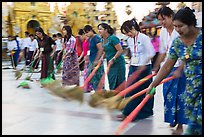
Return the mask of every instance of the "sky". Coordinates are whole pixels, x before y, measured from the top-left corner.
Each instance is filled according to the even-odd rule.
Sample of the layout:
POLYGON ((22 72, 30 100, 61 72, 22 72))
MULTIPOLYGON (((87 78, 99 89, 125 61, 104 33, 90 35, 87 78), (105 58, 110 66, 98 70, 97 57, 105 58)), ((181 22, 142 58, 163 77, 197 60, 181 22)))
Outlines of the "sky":
MULTIPOLYGON (((137 22, 140 22, 144 16, 148 15, 149 11, 154 11, 157 5, 156 4, 155 6, 156 2, 113 2, 114 9, 118 17, 118 21, 119 25, 123 25, 122 24, 125 20, 132 19, 134 16, 137 20, 137 22), (130 5, 132 9, 132 13, 128 16, 125 12, 125 7, 128 5, 130 5)), ((106 2, 97 2, 96 10, 103 10, 104 4, 106 2)), ((179 2, 170 2, 169 7, 174 10, 177 6, 179 2)), ((64 5, 65 2, 60 2, 58 4, 60 8, 63 4, 64 5)), ((191 7, 191 2, 184 2, 188 5, 187 6, 191 7)), ((52 7, 55 2, 50 2, 52 7)), ((66 2, 68 4, 71 2, 66 2)))
MULTIPOLYGON (((143 21, 142 20, 142 18, 147 15, 148 15, 150 11, 154 11, 154 9, 155 9, 157 5, 156 4, 155 6, 156 2, 113 2, 114 7, 117 15, 118 17, 118 21, 120 25, 126 20, 128 19, 132 19, 134 16, 137 20, 137 22, 143 21), (125 12, 125 7, 128 5, 130 5, 132 9, 132 13, 128 16, 125 12)), ((171 2, 168 6, 173 9, 175 9, 177 6, 179 2, 171 2)), ((98 7, 103 7, 99 5, 103 3, 104 2, 97 2, 99 3, 98 7)), ((191 7, 190 2, 186 2, 187 5, 191 7)))

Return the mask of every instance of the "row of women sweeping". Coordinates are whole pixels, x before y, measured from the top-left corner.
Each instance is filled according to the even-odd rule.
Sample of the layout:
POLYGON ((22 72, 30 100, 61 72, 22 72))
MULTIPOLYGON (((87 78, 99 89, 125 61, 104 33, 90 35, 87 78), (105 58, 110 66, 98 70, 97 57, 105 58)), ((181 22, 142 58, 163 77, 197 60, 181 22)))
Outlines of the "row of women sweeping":
MULTIPOLYGON (((190 66, 186 68, 187 84, 187 88, 182 88, 179 81, 186 82, 182 72, 183 67, 185 63, 189 64, 189 61, 197 63, 202 66, 200 50, 199 46, 203 47, 199 40, 203 36, 201 32, 197 33, 195 26, 195 15, 187 9, 183 9, 176 14, 174 18, 170 11, 170 15, 166 7, 165 7, 158 12, 158 16, 164 29, 169 33, 169 26, 164 23, 169 17, 172 21, 174 20, 176 28, 182 38, 180 41, 171 42, 175 39, 180 37, 178 35, 171 39, 168 36, 165 41, 168 41, 162 45, 164 49, 163 53, 160 47, 160 54, 166 53, 170 52, 170 58, 173 59, 180 57, 182 62, 180 66, 173 67, 176 61, 171 62, 168 60, 172 67, 168 69, 168 74, 178 68, 179 68, 179 73, 183 76, 173 80, 167 87, 163 89, 166 97, 165 102, 166 106, 168 103, 168 97, 173 94, 170 87, 175 88, 176 93, 173 95, 175 104, 171 107, 176 107, 179 100, 181 108, 173 109, 175 110, 166 115, 172 116, 169 119, 165 117, 165 122, 169 122, 171 124, 180 125, 188 123, 188 130, 184 134, 200 134, 202 131, 202 126, 200 123, 200 119, 202 122, 202 109, 200 109, 202 98, 199 93, 201 93, 201 83, 195 82, 199 85, 193 89, 191 87, 192 81, 197 81, 197 79, 191 78, 193 73, 191 71, 195 72, 197 75, 201 76, 202 72, 201 68, 196 69, 193 71, 190 66), (183 25, 188 27, 197 34, 190 43, 185 41, 185 37, 190 34, 184 30, 178 28, 183 25), (191 54, 191 50, 184 48, 187 45, 194 43, 196 41, 196 54, 191 54), (181 91, 179 95, 183 95, 188 98, 184 102, 181 98, 177 98, 177 90, 181 91), (170 45, 175 45, 180 43, 183 45, 182 49, 174 49, 170 45), (186 58, 183 58, 184 53, 188 53, 188 60, 186 63, 186 58), (189 101, 195 101, 196 106, 193 106, 189 101), (196 89, 196 100, 195 98, 192 93, 196 89), (189 18, 192 22, 186 22, 185 18, 189 18), (187 117, 185 117, 185 109, 187 112, 187 117), (183 36, 185 32, 187 35, 183 36), (186 105, 187 109, 183 106, 186 105), (197 58, 191 58, 195 56, 197 58)), ((103 54, 110 66, 110 69, 108 74, 108 78, 110 90, 118 89, 120 91, 140 80, 146 76, 152 74, 152 69, 151 60, 155 54, 150 38, 146 35, 140 32, 140 28, 135 19, 125 21, 121 27, 121 32, 130 37, 128 43, 131 53, 131 60, 128 74, 128 78, 136 71, 141 70, 140 74, 136 76, 134 81, 130 83, 127 82, 123 87, 118 88, 126 79, 125 75, 126 73, 125 60, 122 54, 123 51, 119 40, 114 33, 113 29, 107 23, 102 23, 98 25, 98 30, 99 36, 93 29, 91 25, 87 25, 83 28, 84 32, 82 35, 86 35, 89 39, 88 40, 89 47, 85 57, 88 71, 87 76, 91 73, 97 64, 101 63, 100 67, 89 83, 89 87, 84 90, 97 90, 100 85, 99 82, 105 70, 102 62, 103 60, 103 54)), ((79 65, 78 58, 75 47, 76 40, 72 33, 71 26, 64 26, 62 30, 64 35, 64 45, 65 53, 63 56, 63 60, 62 85, 79 85, 79 65)), ((37 29, 35 34, 39 37, 39 43, 43 43, 43 39, 47 39, 44 44, 39 44, 40 48, 45 48, 41 50, 45 62, 41 63, 44 69, 42 67, 41 78, 46 78, 53 69, 49 70, 47 66, 54 66, 49 64, 51 59, 48 59, 52 53, 52 47, 53 41, 46 36, 45 38, 40 38, 44 33, 41 29, 37 29)), ((153 114, 154 97, 152 97, 143 107, 134 120, 145 119, 153 114)), ((118 117, 123 119, 128 116, 143 99, 145 94, 130 101, 126 106, 118 117)), ((128 97, 146 88, 152 89, 150 88, 157 86, 161 78, 157 78, 152 84, 152 77, 136 89, 125 95, 128 97)), ((167 76, 167 69, 162 68, 158 71, 155 66, 153 69, 157 72, 158 77, 161 77, 161 73, 166 72, 164 76, 167 76)), ((160 35, 162 39, 166 35, 160 35)), ((172 27, 174 25, 168 24, 172 27)), ((163 64, 165 68, 167 65, 163 64)))

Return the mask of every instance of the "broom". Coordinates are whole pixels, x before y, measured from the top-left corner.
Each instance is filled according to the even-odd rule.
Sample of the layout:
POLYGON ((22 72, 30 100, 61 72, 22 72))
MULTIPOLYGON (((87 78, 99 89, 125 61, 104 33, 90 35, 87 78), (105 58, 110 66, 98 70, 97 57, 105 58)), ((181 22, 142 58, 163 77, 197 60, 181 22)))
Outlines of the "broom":
MULTIPOLYGON (((44 87, 48 84, 53 82, 55 80, 52 78, 52 74, 53 76, 61 65, 63 61, 62 59, 61 61, 52 72, 53 73, 50 73, 47 77, 40 80, 41 85, 44 87)), ((52 57, 51 56, 50 62, 54 59, 52 57)), ((50 64, 51 64, 52 63, 50 63, 50 64)))
MULTIPOLYGON (((132 100, 145 93, 147 93, 145 92, 149 89, 147 88, 143 90, 131 96, 132 97, 125 98, 121 101, 117 109, 121 110, 132 100)), ((160 85, 169 81, 175 78, 176 77, 171 76, 171 77, 166 78, 161 81, 158 85, 160 85)))
MULTIPOLYGON (((26 67, 26 65, 24 65, 24 67, 22 69, 18 70, 16 70, 15 75, 17 81, 22 75, 26 67)), ((28 65, 30 66, 29 69, 30 70, 34 63, 37 58, 36 58, 28 65)))
MULTIPOLYGON (((52 77, 48 77, 46 78, 41 80, 41 84, 46 88, 51 91, 52 94, 66 99, 72 99, 72 100, 74 99, 82 103, 83 101, 83 92, 80 88, 76 87, 74 89, 70 87, 65 86, 61 86, 61 80, 59 80, 57 81, 52 79, 52 77), (74 91, 76 92, 73 92, 74 91)), ((57 70, 60 65, 61 65, 62 61, 58 64, 58 65, 53 72, 54 73, 56 72, 56 68, 57 70)), ((83 59, 82 61, 78 63, 80 64, 83 63, 83 59)), ((77 67, 78 65, 74 67, 71 70, 77 67)))
POLYGON ((134 74, 133 72, 128 78, 127 81, 125 80, 114 90, 108 91, 104 93, 108 95, 104 95, 107 96, 107 98, 115 96, 119 92, 123 90, 125 89, 123 88, 126 88, 128 84, 133 82, 139 75, 145 68, 146 70, 146 67, 135 71, 134 70, 134 74))
MULTIPOLYGON (((118 91, 119 93, 120 89, 124 89, 125 85, 128 83, 134 82, 132 81, 138 77, 138 75, 146 68, 141 68, 143 69, 140 69, 134 72, 127 80, 128 81, 125 81, 118 86, 115 90, 105 91, 107 90, 103 91, 103 93, 101 96, 101 92, 95 92, 94 95, 91 96, 93 96, 90 101, 89 105, 93 107, 102 106, 106 106, 105 104, 107 100, 107 98, 109 98, 113 97, 118 94, 118 91), (100 97, 102 96, 103 98, 100 97), (99 99, 96 98, 98 97, 99 99), (95 101, 96 100, 98 101, 95 101)), ((111 107, 116 108, 117 108, 120 102, 120 100, 117 100, 118 102, 112 105, 115 105, 111 107)))
POLYGON ((27 89, 31 89, 30 88, 29 84, 25 81, 21 82, 17 87, 17 88, 22 87, 27 89))
POLYGON ((117 108, 117 107, 121 101, 124 96, 128 93, 136 88, 145 82, 149 79, 156 75, 156 73, 152 73, 154 74, 149 74, 149 75, 143 78, 134 84, 132 85, 120 92, 115 96, 107 99, 103 101, 103 102, 107 104, 107 108, 110 109, 112 109, 117 108))
MULTIPOLYGON (((127 81, 125 80, 114 90, 107 91, 103 92, 104 99, 106 99, 114 96, 118 94, 118 92, 122 90, 126 87, 128 83, 132 83, 134 79, 136 79, 143 70, 147 68, 145 67, 143 68, 142 68, 138 70, 133 73, 128 77, 127 81)), ((91 103, 95 103, 93 102, 95 101, 89 100, 91 101, 90 104, 90 105, 96 107, 96 106, 104 103, 104 101, 102 101, 98 99, 98 100, 98 102, 95 102, 97 104, 91 104, 91 103)), ((93 99, 98 96, 96 95, 94 95, 92 99, 95 100, 97 100, 97 99, 93 99)), ((100 94, 100 92, 96 92, 93 94, 100 94)), ((101 99, 100 97, 101 95, 98 97, 101 99)))
POLYGON ((111 92, 109 92, 109 94, 106 95, 107 92, 108 91, 101 88, 104 86, 105 77, 108 73, 112 64, 108 64, 108 65, 105 72, 104 73, 100 80, 95 93, 90 96, 89 103, 90 106, 95 107, 99 105, 100 103, 101 105, 102 100, 104 100, 107 95, 110 95, 111 92))
MULTIPOLYGON (((76 86, 73 91, 73 88, 65 86, 61 86, 61 81, 63 80, 51 80, 51 83, 50 80, 48 80, 49 82, 48 81, 46 85, 45 83, 45 88, 49 89, 53 95, 54 95, 67 99, 72 99, 72 100, 74 99, 82 103, 83 101, 83 92, 77 87, 76 86), (76 92, 73 92, 74 91, 76 92)), ((78 66, 76 66, 71 69, 71 70, 77 67, 78 66)), ((79 64, 80 64, 84 61, 82 60, 79 64)))
MULTIPOLYGON (((18 86, 18 87, 23 87, 23 88, 30 88, 30 87, 26 81, 21 82, 18 86)), ((33 65, 34 61, 33 61, 32 65, 30 67, 29 71, 31 71, 31 67, 32 67, 32 65, 33 65)), ((25 80, 30 80, 28 79, 28 76, 25 78, 25 80)), ((40 57, 38 58, 38 62, 40 60, 40 57)), ((41 56, 41 53, 40 56, 41 56)), ((36 64, 38 64, 36 63, 36 64)), ((37 59, 37 58, 36 59, 37 59)), ((29 74, 28 74, 29 75, 29 74)))
POLYGON ((115 132, 115 136, 116 135, 122 134, 121 133, 130 122, 134 119, 145 104, 149 99, 151 96, 152 95, 154 94, 155 90, 155 88, 152 88, 149 94, 146 95, 146 96, 138 106, 129 114, 118 128, 115 132))
POLYGON ((81 100, 82 103, 82 99, 84 91, 83 92, 84 87, 88 85, 89 82, 92 78, 96 72, 99 68, 102 63, 102 60, 104 55, 102 55, 102 56, 99 61, 99 62, 95 68, 94 68, 90 74, 86 79, 84 82, 85 83, 81 86, 80 87, 78 86, 64 90, 56 91, 53 92, 57 92, 55 93, 60 94, 66 98, 70 98, 74 99, 81 100))
MULTIPOLYGON (((33 76, 34 69, 32 69, 31 75, 26 77, 25 79, 27 80, 31 80, 32 74, 33 76)), ((40 60, 40 57, 39 57, 34 67, 35 68, 38 64, 40 60)), ((33 64, 32 63, 32 65, 33 65, 33 64)), ((32 66, 31 65, 31 67, 32 67, 32 66)), ((28 75, 29 75, 29 74, 28 73, 28 75)))
MULTIPOLYGON (((45 78, 40 81, 42 85, 42 86, 46 86, 45 85, 50 83, 51 81, 51 83, 55 80, 52 78, 52 74, 53 75, 57 72, 61 65, 63 61, 62 59, 60 62, 49 76, 45 78)), ((70 71, 76 68, 78 65, 76 67, 75 65, 72 69, 68 70, 70 71)), ((84 58, 80 63, 79 61, 79 65, 83 62, 84 58)), ((51 84, 50 86, 52 86, 51 84)))

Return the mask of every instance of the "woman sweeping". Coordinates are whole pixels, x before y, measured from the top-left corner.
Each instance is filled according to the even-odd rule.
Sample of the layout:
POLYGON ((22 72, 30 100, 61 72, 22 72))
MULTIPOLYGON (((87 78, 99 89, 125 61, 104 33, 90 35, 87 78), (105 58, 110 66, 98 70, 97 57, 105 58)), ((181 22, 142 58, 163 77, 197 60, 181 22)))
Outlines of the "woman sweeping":
POLYGON ((63 56, 64 63, 63 61, 62 84, 65 85, 78 85, 79 87, 79 73, 80 75, 79 65, 77 60, 78 58, 77 53, 75 49, 76 40, 72 33, 72 30, 70 26, 64 26, 62 29, 64 36, 64 41, 63 45, 65 50, 65 54, 63 56))
MULTIPOLYGON (((93 30, 92 26, 88 25, 87 24, 84 28, 84 30, 86 34, 87 37, 89 37, 90 47, 89 45, 89 50, 87 54, 89 57, 88 71, 88 75, 92 72, 95 66, 99 63, 101 56, 103 52, 103 49, 101 43, 101 39, 99 35, 93 30)), ((95 74, 92 78, 90 82, 90 83, 92 86, 95 91, 97 87, 102 76, 104 72, 104 67, 103 63, 102 63, 99 68, 95 74)))
POLYGON ((98 25, 98 29, 99 33, 102 38, 102 45, 104 49, 108 64, 112 64, 109 71, 108 75, 109 85, 110 90, 114 90, 117 87, 124 81, 125 81, 125 69, 126 71, 125 64, 125 60, 123 55, 122 54, 123 50, 121 45, 120 44, 120 40, 114 35, 114 31, 113 28, 109 25, 105 23, 102 23, 98 25))
POLYGON ((194 13, 188 7, 179 10, 175 15, 173 19, 173 23, 176 30, 180 36, 176 38, 173 42, 171 46, 168 54, 168 58, 162 67, 159 71, 154 81, 149 85, 149 89, 148 93, 152 88, 157 86, 159 82, 163 80, 171 71, 178 58, 182 60, 185 65, 184 70, 186 77, 186 90, 184 93, 183 98, 185 101, 185 115, 188 119, 187 125, 187 129, 184 131, 184 135, 202 135, 202 31, 196 27, 196 19, 194 13))
MULTIPOLYGON (((41 75, 40 79, 46 78, 51 75, 52 71, 53 73, 54 66, 52 57, 54 54, 54 53, 53 49, 56 45, 52 38, 45 34, 43 29, 41 27, 37 27, 35 30, 35 34, 36 34, 39 47, 39 51, 38 49, 36 56, 41 56, 42 60, 41 71, 41 75), (53 45, 55 46, 52 46, 53 45)), ((54 79, 55 79, 54 73, 51 77, 54 79)))

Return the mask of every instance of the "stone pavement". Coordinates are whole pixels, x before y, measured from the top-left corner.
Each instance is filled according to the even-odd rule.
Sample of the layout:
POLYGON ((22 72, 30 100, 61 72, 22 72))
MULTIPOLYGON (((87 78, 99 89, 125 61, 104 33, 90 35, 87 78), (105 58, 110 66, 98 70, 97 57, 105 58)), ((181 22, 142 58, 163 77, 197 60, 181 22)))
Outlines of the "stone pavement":
MULTIPOLYGON (((104 108, 94 108, 90 107, 87 103, 91 93, 84 93, 84 103, 80 104, 79 102, 73 101, 68 101, 58 97, 52 95, 45 89, 40 87, 40 83, 35 80, 40 78, 40 73, 34 73, 32 77, 34 80, 33 82, 29 81, 30 89, 16 88, 24 79, 28 73, 24 72, 22 77, 18 80, 15 80, 14 73, 15 73, 13 69, 3 69, 9 66, 11 62, 2 62, 2 131, 2 135, 114 135, 116 129, 120 126, 122 122, 115 119, 115 115, 119 114, 117 110, 110 112, 104 108)), ((131 122, 125 129, 122 133, 122 135, 172 135, 172 129, 168 127, 168 123, 164 123, 163 116, 163 97, 161 92, 162 86, 157 86, 157 92, 155 96, 154 115, 146 119, 135 122, 131 122)), ((60 80, 61 74, 57 74, 56 78, 60 80)), ((23 64, 21 64, 17 67, 19 68, 23 67, 23 64)), ((81 79, 81 85, 83 82, 81 77, 81 79)), ((107 88, 107 81, 106 86, 107 88)))

